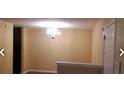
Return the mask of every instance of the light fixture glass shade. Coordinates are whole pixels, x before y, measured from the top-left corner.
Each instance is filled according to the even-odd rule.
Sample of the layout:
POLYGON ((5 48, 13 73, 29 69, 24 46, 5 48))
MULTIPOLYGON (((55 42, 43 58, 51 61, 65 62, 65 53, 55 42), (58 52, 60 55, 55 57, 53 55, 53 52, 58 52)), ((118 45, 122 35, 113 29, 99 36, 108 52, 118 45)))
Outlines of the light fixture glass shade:
POLYGON ((58 29, 53 28, 55 29, 53 29, 52 27, 51 29, 47 29, 47 34, 53 39, 57 36, 61 34, 58 30, 58 29))

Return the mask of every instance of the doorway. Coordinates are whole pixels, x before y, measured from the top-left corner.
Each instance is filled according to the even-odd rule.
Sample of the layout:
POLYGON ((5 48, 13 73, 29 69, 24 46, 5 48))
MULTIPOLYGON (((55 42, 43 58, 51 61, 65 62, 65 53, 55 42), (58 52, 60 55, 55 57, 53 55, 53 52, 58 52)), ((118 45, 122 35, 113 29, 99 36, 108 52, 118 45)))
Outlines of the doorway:
POLYGON ((13 74, 20 74, 21 72, 21 32, 22 28, 20 27, 14 27, 13 40, 13 74))

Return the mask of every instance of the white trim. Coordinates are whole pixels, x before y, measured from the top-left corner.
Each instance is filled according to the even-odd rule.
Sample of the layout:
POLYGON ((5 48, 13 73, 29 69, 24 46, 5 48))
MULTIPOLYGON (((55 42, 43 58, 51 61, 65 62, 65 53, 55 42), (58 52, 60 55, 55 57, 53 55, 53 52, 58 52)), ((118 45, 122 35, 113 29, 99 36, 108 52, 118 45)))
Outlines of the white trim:
POLYGON ((88 63, 84 63, 74 62, 68 62, 62 61, 58 61, 55 63, 59 66, 72 66, 85 67, 96 67, 100 68, 102 66, 99 64, 88 63))
POLYGON ((31 70, 27 70, 21 73, 24 74, 25 74, 31 71, 34 72, 42 72, 53 73, 54 74, 55 73, 56 75, 57 71, 51 71, 45 70, 41 70, 29 69, 31 70))

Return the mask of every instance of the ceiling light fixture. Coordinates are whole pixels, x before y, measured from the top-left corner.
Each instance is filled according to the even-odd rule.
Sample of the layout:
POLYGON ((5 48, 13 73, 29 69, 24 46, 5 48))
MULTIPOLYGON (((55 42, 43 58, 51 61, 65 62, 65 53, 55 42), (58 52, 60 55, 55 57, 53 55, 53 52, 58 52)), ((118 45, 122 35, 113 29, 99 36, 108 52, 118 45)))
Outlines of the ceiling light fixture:
POLYGON ((43 21, 36 23, 35 22, 35 26, 42 27, 42 28, 46 28, 47 30, 47 32, 46 33, 53 39, 61 34, 58 30, 58 28, 68 28, 72 27, 72 24, 60 21, 55 21, 52 20, 48 21, 43 21))
POLYGON ((62 34, 57 30, 59 29, 52 28, 51 29, 47 29, 47 34, 53 39, 59 35, 62 34))

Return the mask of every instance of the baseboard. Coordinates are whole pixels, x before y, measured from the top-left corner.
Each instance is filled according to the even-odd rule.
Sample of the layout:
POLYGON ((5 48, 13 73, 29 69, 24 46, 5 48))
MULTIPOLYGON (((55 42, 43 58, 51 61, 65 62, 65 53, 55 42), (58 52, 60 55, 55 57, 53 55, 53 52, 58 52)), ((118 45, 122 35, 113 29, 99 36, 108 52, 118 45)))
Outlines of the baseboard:
POLYGON ((57 71, 52 71, 44 70, 40 70, 30 69, 32 70, 27 70, 22 73, 23 74, 25 74, 31 72, 37 72, 46 73, 53 74, 57 74, 57 71))

